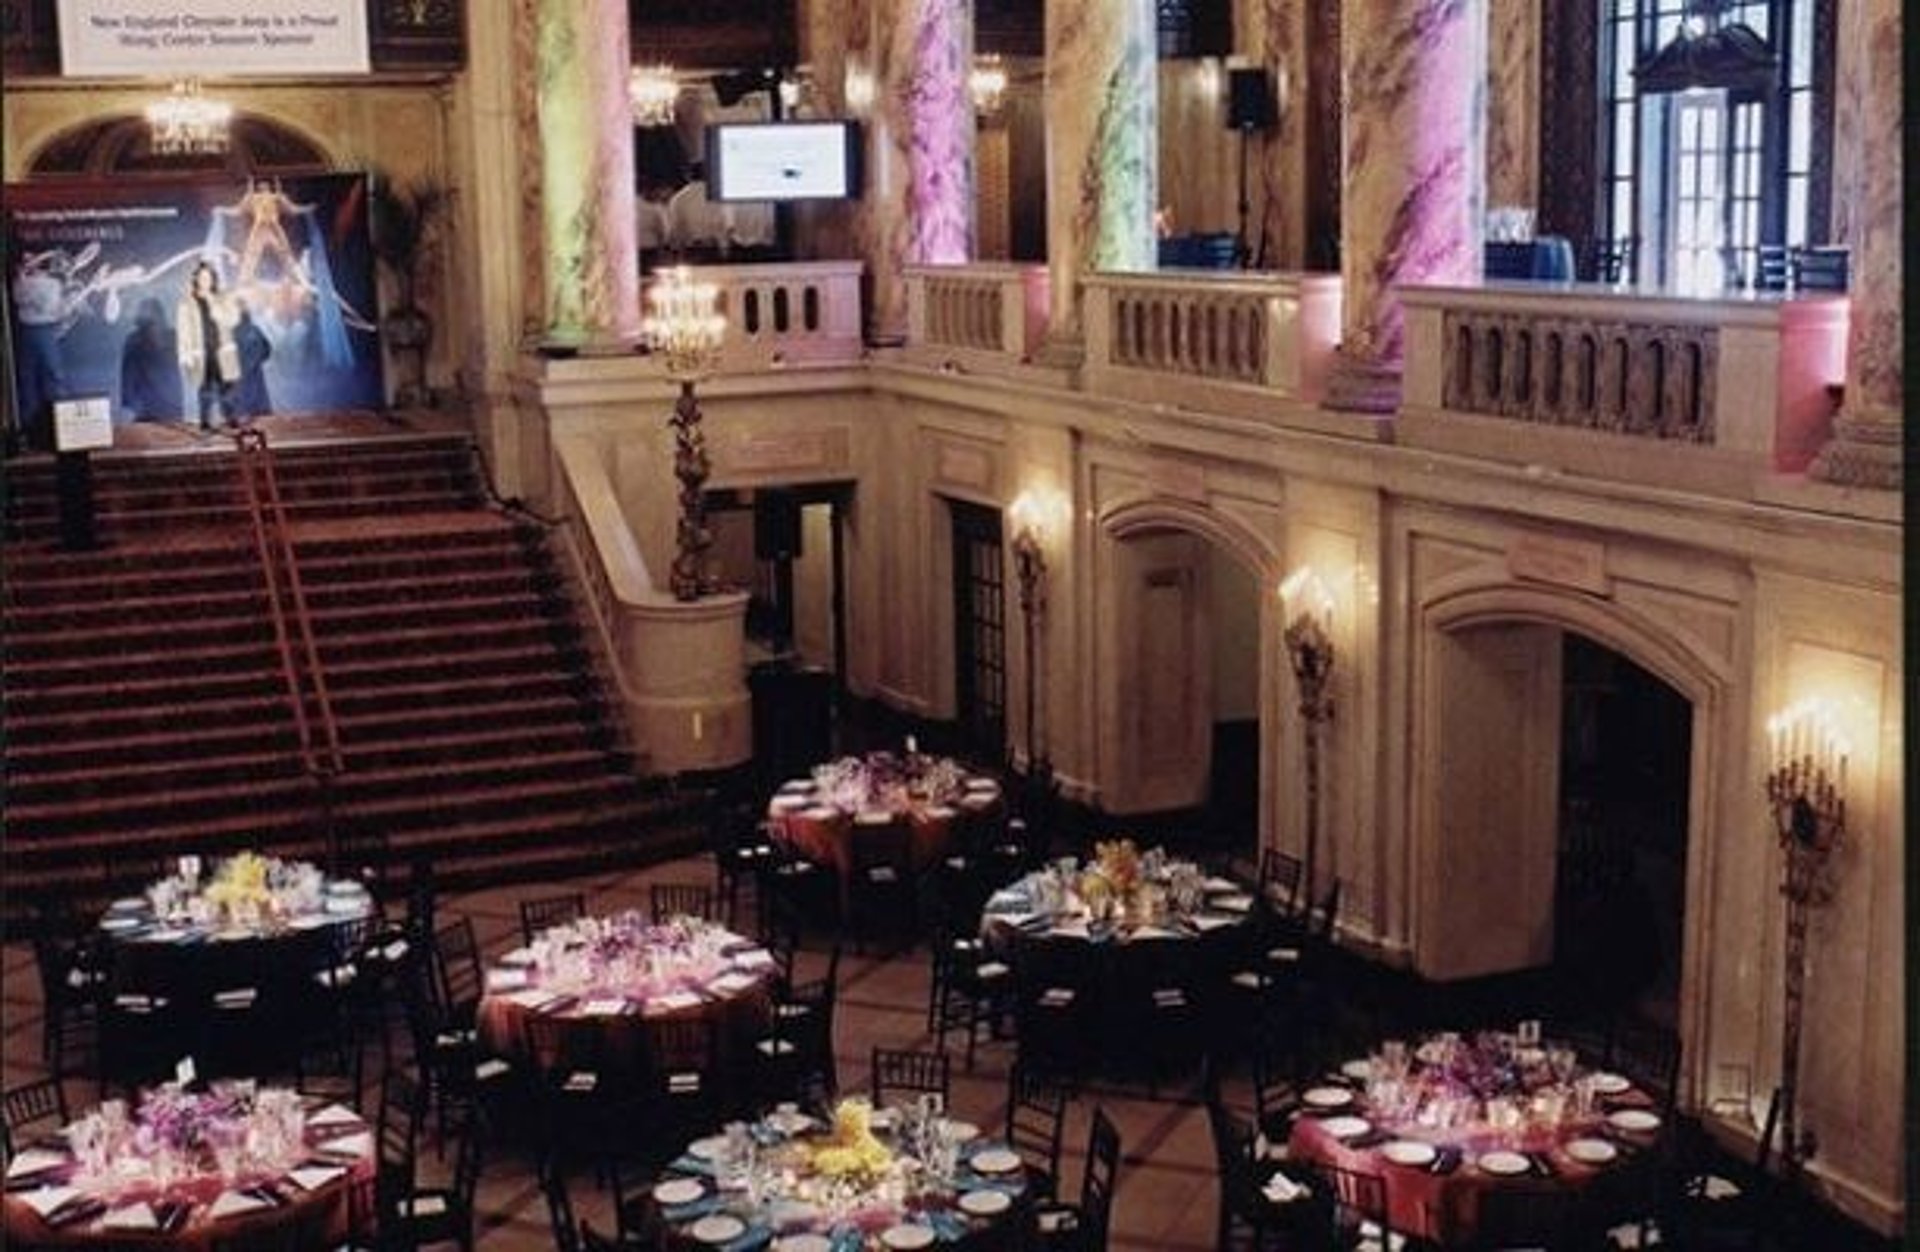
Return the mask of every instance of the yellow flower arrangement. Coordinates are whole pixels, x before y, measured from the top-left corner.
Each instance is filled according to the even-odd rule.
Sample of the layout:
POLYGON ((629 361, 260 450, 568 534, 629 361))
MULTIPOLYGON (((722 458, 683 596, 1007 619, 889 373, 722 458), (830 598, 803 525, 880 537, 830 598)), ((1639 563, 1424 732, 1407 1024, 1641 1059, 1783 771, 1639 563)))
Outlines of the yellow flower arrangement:
POLYGON ((871 1106, 865 1099, 853 1098, 840 1102, 834 1109, 831 1130, 827 1142, 812 1151, 812 1165, 819 1174, 832 1177, 855 1175, 873 1176, 883 1172, 893 1160, 893 1154, 874 1137, 871 1127, 871 1106))
POLYGON ((269 864, 267 859, 254 852, 241 852, 225 861, 205 891, 205 899, 216 909, 229 916, 244 913, 263 913, 269 911, 274 900, 267 884, 269 864))
POLYGON ((1122 840, 1098 842, 1095 846, 1095 858, 1099 874, 1115 894, 1124 900, 1132 897, 1139 887, 1142 879, 1142 867, 1139 851, 1131 838, 1122 840))

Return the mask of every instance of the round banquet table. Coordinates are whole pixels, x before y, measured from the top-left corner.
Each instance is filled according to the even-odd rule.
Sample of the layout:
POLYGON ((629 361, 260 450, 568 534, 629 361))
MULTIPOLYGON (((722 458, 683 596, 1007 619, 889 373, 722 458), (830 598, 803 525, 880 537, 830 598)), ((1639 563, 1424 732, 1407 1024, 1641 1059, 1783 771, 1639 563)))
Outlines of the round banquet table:
POLYGON ((1022 1215, 1031 1200, 1021 1159, 1003 1143, 983 1138, 968 1123, 949 1123, 968 1136, 958 1147, 955 1169, 949 1179, 935 1179, 904 1151, 894 1132, 899 1118, 889 1109, 873 1114, 876 1140, 895 1155, 893 1191, 869 1188, 831 1199, 821 1193, 823 1181, 809 1160, 811 1151, 827 1142, 824 1123, 785 1107, 747 1128, 763 1173, 758 1199, 751 1196, 744 1180, 718 1164, 725 1136, 716 1135, 697 1141, 665 1168, 657 1184, 637 1200, 639 1226, 660 1233, 662 1246, 673 1249, 724 1247, 815 1252, 921 1246, 945 1250, 1017 1247, 1022 1215))
POLYGON ((1121 978, 1127 977, 1129 965, 1175 954, 1199 971, 1215 960, 1224 961, 1239 941, 1255 901, 1249 889, 1228 879, 1210 875, 1203 884, 1201 907, 1186 913, 1170 910, 1150 920, 1122 917, 1108 921, 1096 920, 1076 895, 1050 908, 1036 909, 1036 883, 1043 870, 994 891, 982 912, 981 936, 992 949, 1006 954, 1025 944, 1065 941, 1107 953, 1121 978))
POLYGON ((1554 1123, 1528 1123, 1510 1130, 1497 1129, 1480 1120, 1443 1128, 1388 1116, 1370 1102, 1362 1076, 1372 1062, 1357 1059, 1310 1091, 1288 1137, 1289 1159, 1302 1163, 1331 1165, 1385 1178, 1390 1223, 1395 1231, 1448 1245, 1472 1238, 1482 1197, 1497 1189, 1584 1188, 1631 1168, 1654 1147, 1662 1129, 1651 1098, 1619 1075, 1599 1073, 1584 1079, 1602 1085, 1588 1113, 1570 1113, 1554 1123))
POLYGON ((722 1072, 733 1072, 771 1023, 777 965, 771 953, 753 941, 723 930, 717 940, 722 959, 705 965, 691 964, 655 977, 624 978, 607 974, 563 979, 535 963, 531 948, 506 953, 487 971, 487 990, 477 1010, 476 1027, 486 1050, 530 1062, 544 1069, 571 1062, 602 1067, 613 1077, 643 1076, 648 1065, 647 1024, 667 1018, 705 1015, 715 1021, 722 1072), (535 1055, 530 1021, 537 1018, 553 1022, 552 1045, 560 1055, 535 1055))
POLYGON ((347 879, 326 882, 318 907, 265 915, 246 921, 196 919, 181 912, 161 919, 145 896, 116 900, 100 919, 99 931, 111 944, 115 988, 182 1001, 238 987, 255 986, 264 994, 270 989, 305 984, 315 974, 332 966, 339 931, 357 928, 374 913, 374 901, 358 881, 347 879))
POLYGON ((352 1232, 354 1188, 371 1186, 376 1163, 373 1129, 345 1105, 305 1101, 304 1150, 289 1165, 244 1169, 228 1184, 209 1154, 164 1187, 118 1152, 104 1177, 85 1175, 62 1133, 17 1146, 0 1209, 6 1244, 37 1247, 123 1247, 180 1252, 210 1250, 217 1242, 296 1227, 315 1246, 336 1246, 352 1232))
POLYGON ((956 794, 917 796, 903 790, 856 803, 824 793, 811 779, 796 779, 784 784, 768 803, 767 818, 773 838, 798 854, 832 868, 840 882, 843 907, 855 866, 855 841, 876 831, 890 831, 897 822, 906 826, 906 867, 918 874, 947 856, 955 843, 957 830, 966 821, 992 822, 1004 813, 1004 796, 998 781, 983 777, 967 777, 956 794))

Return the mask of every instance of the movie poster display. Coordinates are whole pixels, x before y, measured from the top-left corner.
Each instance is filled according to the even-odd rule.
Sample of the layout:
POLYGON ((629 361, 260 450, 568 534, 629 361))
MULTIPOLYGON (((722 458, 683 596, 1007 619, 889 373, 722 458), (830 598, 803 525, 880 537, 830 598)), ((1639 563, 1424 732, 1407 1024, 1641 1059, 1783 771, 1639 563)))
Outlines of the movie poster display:
POLYGON ((263 417, 377 409, 385 402, 366 176, 346 174, 247 180, 10 185, 6 188, 7 312, 15 418, 24 447, 50 449, 53 401, 92 394, 110 397, 114 422, 179 422, 210 429, 263 417))

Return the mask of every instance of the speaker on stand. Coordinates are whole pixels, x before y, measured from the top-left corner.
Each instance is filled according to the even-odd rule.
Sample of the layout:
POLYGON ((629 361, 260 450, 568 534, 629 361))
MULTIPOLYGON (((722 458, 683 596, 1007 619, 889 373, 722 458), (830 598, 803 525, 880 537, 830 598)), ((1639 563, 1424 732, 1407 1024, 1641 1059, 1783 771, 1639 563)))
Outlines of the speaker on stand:
POLYGON ((1236 237, 1236 259, 1240 268, 1247 268, 1251 257, 1248 234, 1250 207, 1248 188, 1248 152, 1251 133, 1258 131, 1264 132, 1274 124, 1275 112, 1273 92, 1265 68, 1233 68, 1228 76, 1227 126, 1240 132, 1240 147, 1238 213, 1238 229, 1236 237))

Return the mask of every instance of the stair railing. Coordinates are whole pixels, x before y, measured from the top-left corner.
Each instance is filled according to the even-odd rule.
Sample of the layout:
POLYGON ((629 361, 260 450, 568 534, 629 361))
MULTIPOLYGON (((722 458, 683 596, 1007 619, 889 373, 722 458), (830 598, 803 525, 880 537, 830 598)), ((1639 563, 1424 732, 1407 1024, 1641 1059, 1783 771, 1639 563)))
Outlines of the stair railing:
POLYGON ((248 428, 235 435, 239 475, 268 597, 280 666, 300 745, 303 767, 316 786, 330 863, 334 858, 336 834, 333 818, 332 781, 343 768, 338 728, 313 632, 311 618, 278 483, 274 457, 263 432, 248 428))

